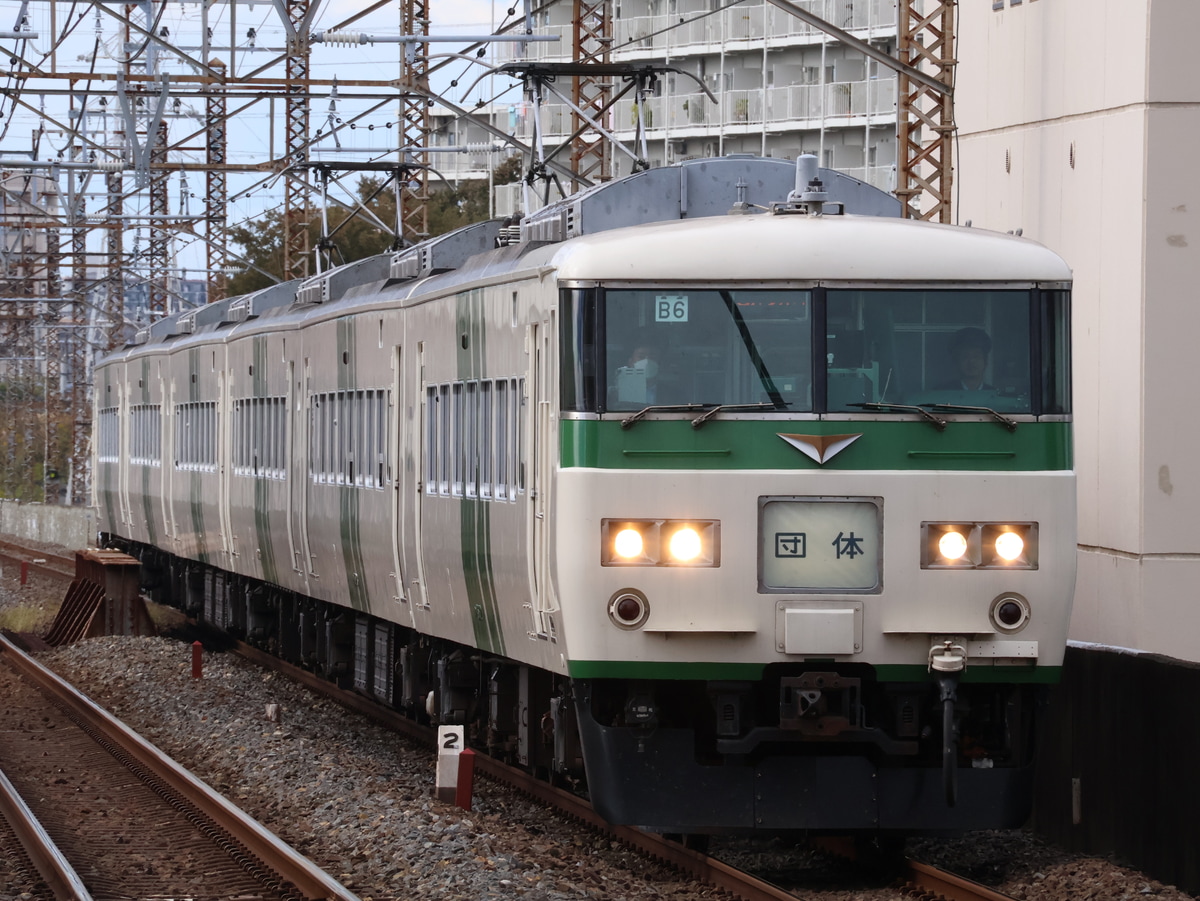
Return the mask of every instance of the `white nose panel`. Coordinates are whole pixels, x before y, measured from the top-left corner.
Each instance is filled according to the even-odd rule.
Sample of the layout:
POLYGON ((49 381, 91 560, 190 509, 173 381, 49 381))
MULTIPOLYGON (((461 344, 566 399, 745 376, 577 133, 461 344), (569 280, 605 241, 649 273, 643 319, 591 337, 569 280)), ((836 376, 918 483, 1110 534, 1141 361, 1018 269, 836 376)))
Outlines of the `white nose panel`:
POLYGON ((782 650, 788 654, 819 655, 844 655, 853 654, 861 648, 861 608, 847 607, 828 608, 810 607, 782 609, 782 650))

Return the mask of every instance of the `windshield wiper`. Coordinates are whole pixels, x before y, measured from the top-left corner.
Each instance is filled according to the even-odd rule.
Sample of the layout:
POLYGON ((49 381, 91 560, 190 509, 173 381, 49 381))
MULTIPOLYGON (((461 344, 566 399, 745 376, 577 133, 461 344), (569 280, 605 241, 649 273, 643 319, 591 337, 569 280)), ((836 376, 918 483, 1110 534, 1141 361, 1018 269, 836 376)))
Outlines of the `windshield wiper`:
POLYGON ((729 404, 717 405, 691 421, 692 427, 697 430, 706 422, 712 418, 719 412, 723 410, 748 410, 765 408, 784 409, 791 406, 791 402, 777 402, 772 401, 759 403, 739 404, 729 404))
POLYGON ((696 410, 706 408, 706 404, 694 403, 696 404, 676 405, 654 405, 645 407, 620 421, 622 429, 627 429, 651 412, 675 412, 696 410))
POLYGON ((879 410, 897 410, 913 412, 918 414, 935 426, 938 431, 943 431, 946 427, 946 420, 938 418, 921 406, 910 405, 882 402, 860 402, 847 404, 848 406, 879 410))
POLYGON ((923 404, 922 406, 937 410, 970 412, 987 413, 1006 427, 1007 431, 1015 431, 1019 423, 989 407, 953 404, 933 403, 935 404, 923 404))

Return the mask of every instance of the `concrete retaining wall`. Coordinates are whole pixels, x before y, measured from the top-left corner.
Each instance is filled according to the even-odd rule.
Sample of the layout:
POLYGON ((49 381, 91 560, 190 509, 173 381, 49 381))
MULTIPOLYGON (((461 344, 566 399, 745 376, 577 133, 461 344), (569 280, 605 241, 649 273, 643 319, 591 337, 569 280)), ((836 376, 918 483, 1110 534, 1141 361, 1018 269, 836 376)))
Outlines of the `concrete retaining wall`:
POLYGON ((24 503, 12 500, 0 499, 0 533, 62 546, 74 550, 96 545, 96 520, 94 510, 89 507, 75 507, 24 503))

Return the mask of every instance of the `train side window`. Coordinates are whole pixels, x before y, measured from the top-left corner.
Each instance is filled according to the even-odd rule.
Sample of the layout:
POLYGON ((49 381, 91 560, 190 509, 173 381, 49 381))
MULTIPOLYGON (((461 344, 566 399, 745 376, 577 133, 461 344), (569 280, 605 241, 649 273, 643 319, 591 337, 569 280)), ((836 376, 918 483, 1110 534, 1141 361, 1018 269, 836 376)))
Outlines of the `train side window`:
POLYGON ((517 390, 515 394, 515 407, 518 412, 514 425, 514 431, 516 444, 514 458, 517 464, 517 493, 523 495, 526 485, 525 446, 525 438, 524 434, 526 417, 525 413, 526 407, 526 381, 524 376, 517 381, 517 390))
POLYGON ((445 496, 450 493, 450 481, 451 477, 450 462, 450 388, 449 384, 443 384, 438 388, 439 400, 440 432, 441 437, 440 448, 440 459, 438 463, 439 477, 438 491, 445 496))
POLYGON ((508 445, 509 439, 508 380, 498 379, 495 383, 495 396, 494 401, 496 414, 495 435, 495 443, 496 451, 494 496, 496 500, 508 500, 508 487, 509 481, 508 472, 509 460, 508 445))
POLYGON ((465 453, 463 437, 463 383, 457 382, 452 385, 452 406, 451 425, 452 431, 451 440, 453 471, 452 487, 451 492, 454 496, 462 496, 464 491, 464 463, 465 453))
POLYGON ((131 406, 130 413, 130 463, 138 465, 161 466, 161 407, 157 403, 131 406))
POLYGON ((492 384, 490 380, 480 381, 479 451, 480 461, 479 488, 479 497, 487 499, 492 497, 494 453, 493 433, 492 384))
POLYGON ((478 449, 478 383, 470 380, 466 385, 466 396, 464 414, 463 453, 465 457, 465 496, 469 498, 477 497, 478 469, 479 458, 478 449))
POLYGON ((382 488, 387 483, 388 473, 386 468, 388 444, 388 434, 387 427, 390 404, 390 393, 379 390, 376 394, 376 402, 377 424, 376 428, 377 442, 376 452, 377 458, 377 475, 376 486, 382 488))
POLYGON ((288 455, 288 419, 287 400, 285 396, 281 396, 276 399, 275 411, 278 423, 277 439, 278 443, 277 467, 277 477, 286 480, 288 455))
POLYGON ((264 422, 263 415, 265 411, 265 407, 261 399, 255 398, 250 400, 251 418, 251 429, 248 442, 248 461, 250 473, 255 476, 259 476, 265 464, 263 449, 266 443, 264 436, 264 422))
POLYGON ((320 419, 320 395, 313 395, 311 400, 308 404, 308 477, 314 481, 318 479, 324 456, 320 442, 322 435, 322 429, 320 419))
POLYGON ((441 421, 439 403, 439 386, 427 386, 426 393, 425 428, 426 432, 426 485, 425 490, 427 494, 438 493, 439 483, 438 467, 440 460, 439 445, 438 441, 441 421))
POLYGON ((118 411, 118 407, 107 407, 99 410, 98 433, 98 461, 102 463, 117 463, 119 458, 120 437, 118 411))
POLYGON ((308 477, 314 481, 318 479, 324 456, 320 442, 322 435, 322 422, 320 422, 320 395, 313 395, 311 400, 308 404, 308 477))
POLYGON ((1067 291, 1042 291, 1040 335, 1040 345, 1041 414, 1067 414, 1071 412, 1070 400, 1071 396, 1070 322, 1069 312, 1070 296, 1067 291))
POLYGON ((335 428, 337 445, 336 474, 336 483, 342 485, 346 484, 346 474, 349 468, 351 425, 348 408, 348 399, 346 391, 340 391, 336 393, 337 398, 335 428))
POLYGON ((346 478, 347 484, 361 486, 365 483, 361 464, 365 445, 364 422, 365 391, 351 391, 346 394, 349 405, 349 443, 346 478))

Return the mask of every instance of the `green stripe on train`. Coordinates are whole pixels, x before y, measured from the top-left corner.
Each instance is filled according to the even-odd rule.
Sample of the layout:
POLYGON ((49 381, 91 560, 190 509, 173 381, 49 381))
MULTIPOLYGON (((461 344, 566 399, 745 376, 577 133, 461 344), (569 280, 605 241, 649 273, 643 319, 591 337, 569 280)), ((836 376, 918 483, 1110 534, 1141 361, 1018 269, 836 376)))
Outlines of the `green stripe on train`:
MULTIPOLYGON (((498 654, 506 653, 496 594, 491 548, 490 504, 485 501, 465 498, 460 501, 461 559, 475 641, 479 648, 498 654)), ((479 289, 459 294, 456 299, 456 366, 458 379, 464 381, 486 378, 486 339, 484 293, 479 289)), ((463 474, 467 481, 479 486, 479 475, 477 471, 463 474)), ((465 456, 472 466, 477 466, 477 454, 470 453, 465 456)), ((466 388, 464 384, 462 401, 465 409, 467 402, 466 388)), ((476 392, 474 401, 481 404, 481 396, 476 392)), ((478 446, 477 435, 473 445, 478 446)))
POLYGON ((746 470, 772 469, 813 470, 855 470, 1060 471, 1072 468, 1071 424, 1067 423, 1022 423, 1011 433, 998 422, 951 422, 940 432, 927 422, 735 420, 710 420, 697 430, 686 420, 641 421, 624 430, 618 420, 562 420, 559 429, 562 468, 746 470), (783 433, 810 436, 862 435, 822 466, 780 437, 783 433))
MULTIPOLYGON (((759 663, 616 661, 571 660, 568 664, 569 677, 579 679, 704 680, 709 681, 760 681, 767 665, 759 663)), ((1061 666, 973 666, 968 665, 960 677, 962 683, 1055 684, 1060 680, 1061 666)), ((878 682, 905 682, 918 683, 934 681, 926 665, 877 665, 873 668, 878 682)), ((828 668, 834 664, 823 661, 809 665, 828 668)))
MULTIPOLYGON (((359 489, 352 485, 338 486, 341 546, 346 574, 346 582, 349 601, 353 609, 365 612, 369 611, 369 596, 362 547, 359 489)), ((336 320, 336 360, 338 389, 344 391, 357 390, 356 357, 356 333, 357 319, 347 316, 336 320)))

